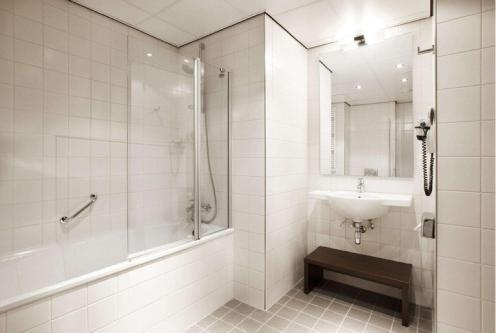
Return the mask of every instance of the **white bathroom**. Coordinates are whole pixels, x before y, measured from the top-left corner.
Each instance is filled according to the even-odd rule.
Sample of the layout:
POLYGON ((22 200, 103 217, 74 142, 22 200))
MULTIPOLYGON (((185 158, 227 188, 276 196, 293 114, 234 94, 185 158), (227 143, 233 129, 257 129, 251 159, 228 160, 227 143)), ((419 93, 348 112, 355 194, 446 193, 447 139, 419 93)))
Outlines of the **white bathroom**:
POLYGON ((495 234, 496 230, 495 141, 495 0, 200 0, 0 0, 0 333, 167 333, 283 332, 334 333, 486 333, 495 332, 495 234))

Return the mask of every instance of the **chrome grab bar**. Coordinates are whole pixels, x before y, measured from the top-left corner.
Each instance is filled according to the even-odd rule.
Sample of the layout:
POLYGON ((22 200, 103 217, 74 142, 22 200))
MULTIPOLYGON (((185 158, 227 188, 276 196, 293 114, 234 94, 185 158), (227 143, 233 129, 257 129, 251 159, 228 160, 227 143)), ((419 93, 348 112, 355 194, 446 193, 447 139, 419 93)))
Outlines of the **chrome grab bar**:
POLYGON ((95 203, 98 198, 96 194, 91 194, 90 197, 90 201, 84 206, 71 216, 69 217, 65 216, 61 217, 61 218, 59 222, 64 225, 66 224, 75 218, 79 215, 89 207, 95 203))

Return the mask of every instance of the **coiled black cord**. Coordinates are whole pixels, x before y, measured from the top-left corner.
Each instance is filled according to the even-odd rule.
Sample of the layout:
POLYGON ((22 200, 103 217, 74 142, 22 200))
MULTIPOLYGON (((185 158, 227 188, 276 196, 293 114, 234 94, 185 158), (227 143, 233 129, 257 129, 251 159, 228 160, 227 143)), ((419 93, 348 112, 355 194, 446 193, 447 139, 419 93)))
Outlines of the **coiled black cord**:
POLYGON ((434 153, 430 153, 430 160, 429 164, 430 164, 429 176, 428 178, 427 161, 427 142, 426 140, 422 140, 422 151, 423 167, 424 189, 426 196, 430 196, 432 192, 433 188, 433 179, 434 157, 434 153))

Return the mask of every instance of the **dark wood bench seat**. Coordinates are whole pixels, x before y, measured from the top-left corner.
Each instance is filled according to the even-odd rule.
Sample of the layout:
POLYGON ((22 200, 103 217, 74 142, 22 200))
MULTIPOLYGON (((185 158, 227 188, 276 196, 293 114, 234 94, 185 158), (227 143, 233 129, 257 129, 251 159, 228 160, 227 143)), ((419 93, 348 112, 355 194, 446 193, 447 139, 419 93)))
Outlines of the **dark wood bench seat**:
POLYGON ((402 322, 403 326, 409 326, 409 297, 412 265, 390 260, 324 247, 319 247, 304 258, 304 293, 308 294, 322 281, 324 269, 348 275, 397 288, 401 290, 401 302, 402 322))

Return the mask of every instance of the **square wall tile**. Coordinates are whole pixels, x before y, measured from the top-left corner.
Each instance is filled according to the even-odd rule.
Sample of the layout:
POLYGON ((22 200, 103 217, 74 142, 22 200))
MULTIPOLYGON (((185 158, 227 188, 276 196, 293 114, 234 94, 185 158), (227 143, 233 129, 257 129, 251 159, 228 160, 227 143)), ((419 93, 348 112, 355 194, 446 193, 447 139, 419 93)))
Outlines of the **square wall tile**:
POLYGON ((484 300, 495 301, 495 266, 483 265, 482 264, 481 269, 481 296, 484 300))
MULTIPOLYGON (((477 50, 475 51, 471 51, 455 54, 438 57, 437 63, 438 79, 438 89, 452 88, 476 85, 480 84, 481 80, 481 51, 477 50)), ((489 54, 485 54, 486 59, 490 59, 489 54)))
POLYGON ((439 241, 437 245, 437 251, 441 257, 452 258, 465 261, 479 263, 481 259, 481 236, 479 228, 464 227, 448 225, 438 225, 438 233, 439 241))
POLYGON ((481 80, 482 84, 495 83, 495 47, 489 47, 481 50, 481 80))
POLYGON ((467 262, 458 260, 439 257, 437 260, 438 273, 437 271, 437 288, 439 289, 474 297, 481 297, 481 273, 480 264, 467 262))
POLYGON ((495 192, 495 157, 485 157, 481 159, 481 191, 484 192, 491 192, 489 193, 495 192))
POLYGON ((495 193, 481 193, 481 227, 489 229, 495 229, 495 193))
POLYGON ((496 318, 495 313, 495 302, 483 301, 482 304, 482 332, 485 333, 492 333, 496 332, 495 327, 496 318))
POLYGON ((443 190, 470 191, 479 191, 481 188, 481 179, 480 175, 481 169, 481 163, 480 158, 464 157, 440 157, 438 165, 438 170, 437 175, 438 189, 443 190))
POLYGON ((482 216, 481 211, 481 197, 480 193, 472 192, 446 191, 439 191, 438 194, 439 202, 438 217, 439 223, 465 226, 476 227, 480 227, 480 220, 482 216))
POLYGON ((481 120, 491 120, 495 119, 495 84, 487 84, 481 86, 481 120))
POLYGON ((437 10, 436 14, 437 18, 437 22, 441 22, 450 20, 466 16, 475 14, 480 13, 481 9, 481 2, 476 0, 441 0, 437 2, 437 10))
POLYGON ((467 331, 476 332, 480 332, 481 322, 481 304, 479 299, 466 296, 442 290, 438 290, 437 295, 437 318, 438 322, 442 322, 467 331))
POLYGON ((481 146, 481 123, 476 121, 477 122, 464 122, 444 123, 438 124, 437 134, 438 132, 438 149, 440 157, 453 156, 465 157, 466 156, 480 156, 481 146), (467 136, 463 134, 467 132, 467 136))
POLYGON ((495 11, 491 10, 492 11, 483 12, 481 18, 482 31, 481 33, 482 39, 481 46, 484 47, 494 46, 495 44, 495 11))
POLYGON ((467 16, 457 19, 440 23, 437 25, 437 46, 438 56, 450 54, 477 49, 481 48, 481 14, 477 14, 475 15, 467 16))
POLYGON ((481 156, 495 156, 495 121, 481 121, 481 156))
POLYGON ((483 229, 481 239, 481 260, 482 264, 494 266, 495 264, 495 231, 493 230, 483 229))

